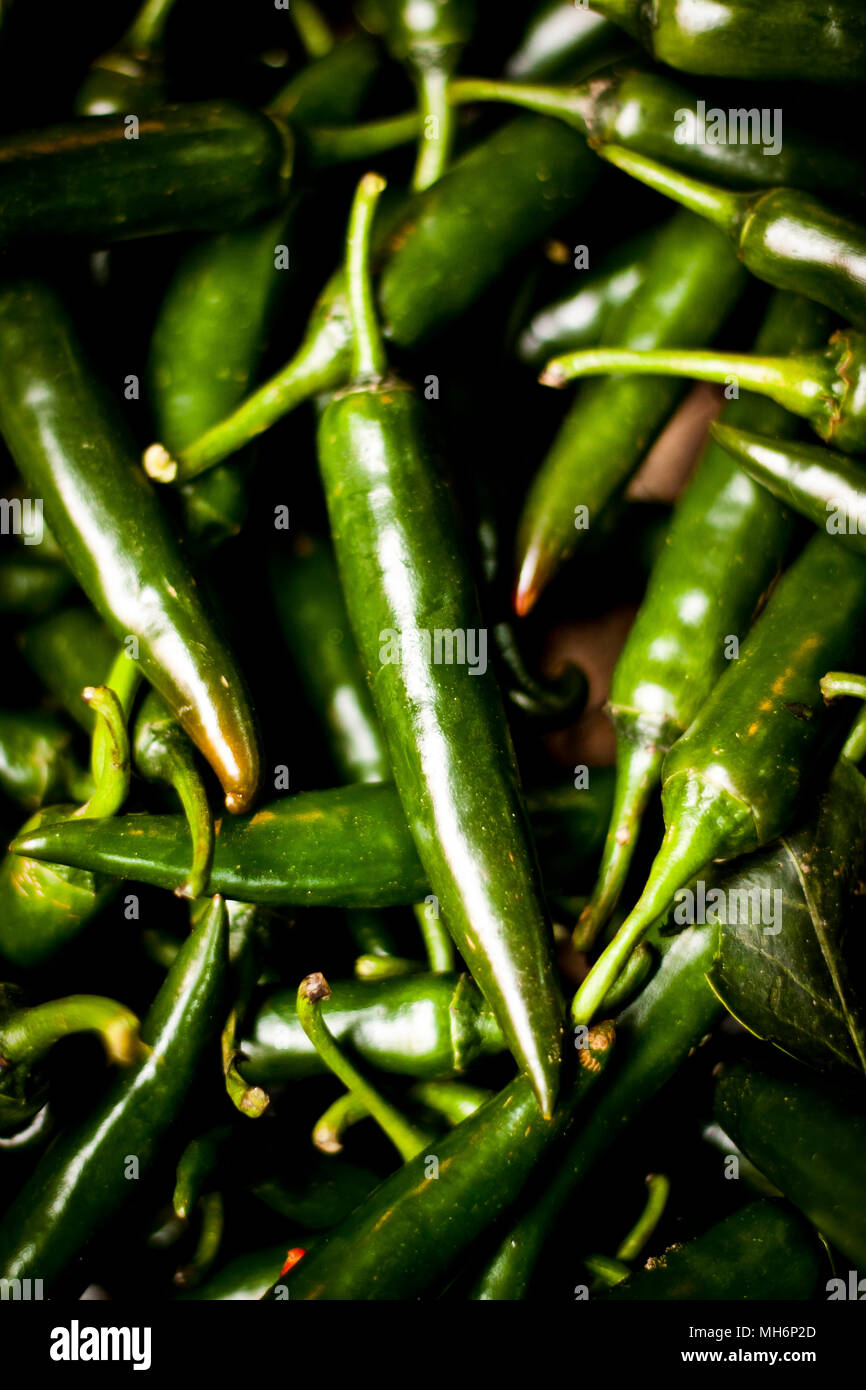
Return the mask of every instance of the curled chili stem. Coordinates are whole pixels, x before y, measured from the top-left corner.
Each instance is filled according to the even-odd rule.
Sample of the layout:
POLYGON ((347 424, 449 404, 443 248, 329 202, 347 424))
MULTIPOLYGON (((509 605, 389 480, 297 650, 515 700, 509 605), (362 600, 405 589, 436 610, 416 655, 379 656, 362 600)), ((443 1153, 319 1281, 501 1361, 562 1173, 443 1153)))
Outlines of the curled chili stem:
POLYGON ((414 910, 424 943, 430 969, 433 973, 448 973, 454 970, 455 955, 452 941, 439 917, 436 903, 426 901, 415 905, 414 910))
POLYGON ((303 136, 306 155, 313 167, 325 167, 335 164, 371 158, 417 140, 421 126, 421 115, 415 110, 402 114, 345 127, 313 127, 305 131, 303 136))
POLYGON ((346 1091, 334 1101, 316 1122, 312 1132, 312 1141, 315 1147, 325 1154, 333 1155, 342 1151, 345 1134, 350 1127, 370 1117, 370 1113, 365 1103, 350 1091, 346 1091))
POLYGON ((670 1191, 670 1180, 663 1174, 651 1174, 646 1177, 647 1195, 644 1209, 635 1225, 623 1240, 616 1252, 616 1258, 622 1261, 632 1261, 637 1258, 655 1230, 665 1209, 670 1191))
POLYGON ((42 1060, 58 1041, 73 1034, 96 1033, 101 1039, 108 1059, 115 1064, 126 1066, 142 1057, 144 1049, 139 1037, 139 1020, 132 1012, 114 1000, 92 995, 73 995, 38 1005, 14 1010, 0 1019, 0 1055, 6 1064, 31 1066, 42 1060))
POLYGON ((353 332, 352 377, 357 382, 375 380, 385 375, 387 360, 375 306, 370 265, 370 252, 372 229, 377 203, 387 183, 379 174, 369 173, 362 177, 357 187, 349 219, 346 246, 346 268, 349 305, 353 332))
POLYGON ((230 1013, 221 1035, 222 1061, 226 1092, 237 1110, 248 1117, 257 1118, 261 1116, 270 1103, 270 1097, 264 1089, 256 1085, 252 1086, 247 1083, 238 1069, 237 1060, 240 1055, 236 1045, 238 1022, 238 1011, 235 1007, 230 1013))
POLYGON ((73 813, 74 818, 97 818, 113 816, 121 807, 128 793, 130 778, 130 752, 124 712, 115 691, 107 686, 85 688, 81 696, 94 708, 99 720, 94 736, 94 746, 101 727, 105 741, 99 763, 94 754, 94 766, 99 766, 94 792, 89 801, 73 813))
POLYGON ((357 1100, 363 1104, 397 1149, 404 1161, 408 1161, 423 1149, 428 1142, 428 1137, 414 1126, 367 1081, 342 1051, 327 1026, 321 1008, 322 1002, 331 996, 330 987, 322 974, 316 973, 305 978, 299 987, 297 999, 298 1018, 303 1030, 325 1063, 357 1100))
POLYGON ((328 22, 317 5, 310 0, 291 0, 290 13, 298 36, 303 46, 308 59, 313 60, 326 56, 334 48, 334 37, 328 22))
MULTIPOLYGON (((866 701, 866 676, 851 673, 829 672, 820 681, 821 692, 826 703, 845 697, 851 697, 866 701)), ((842 750, 842 756, 857 765, 866 755, 866 706, 859 713, 853 724, 842 750)))

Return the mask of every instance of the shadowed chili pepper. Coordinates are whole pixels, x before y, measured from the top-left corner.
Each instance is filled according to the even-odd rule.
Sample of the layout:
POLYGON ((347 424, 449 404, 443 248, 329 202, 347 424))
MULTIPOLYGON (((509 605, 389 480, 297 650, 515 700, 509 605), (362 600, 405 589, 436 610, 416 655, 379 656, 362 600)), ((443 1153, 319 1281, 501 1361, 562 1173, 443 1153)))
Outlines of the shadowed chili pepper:
POLYGON ((313 0, 296 0, 291 10, 291 18, 308 58, 318 60, 332 51, 334 40, 330 26, 321 9, 313 0))
POLYGON ((216 1036, 227 969, 227 919, 222 899, 215 898, 207 915, 184 944, 142 1025, 141 1038, 150 1050, 145 1060, 125 1073, 85 1118, 57 1136, 0 1222, 0 1272, 4 1278, 39 1277, 48 1291, 88 1241, 108 1224, 137 1186, 127 1177, 130 1154, 135 1156, 143 1177, 181 1113, 203 1052, 216 1036))
POLYGON ((825 709, 819 679, 866 637, 866 563, 825 536, 815 536, 775 588, 764 611, 689 729, 672 747, 664 762, 662 796, 666 833, 640 900, 580 987, 572 1007, 576 1024, 591 1019, 633 949, 650 925, 666 911, 677 891, 714 859, 731 859, 769 842, 786 829, 802 803, 803 796, 833 764, 825 759, 840 747, 845 731, 838 714, 825 709))
POLYGON ((853 459, 826 449, 797 442, 780 443, 774 439, 726 425, 712 426, 714 439, 746 473, 783 502, 812 521, 821 529, 862 554, 866 553, 866 470, 861 459, 853 459))
POLYGON ((117 653, 116 645, 100 620, 90 608, 69 608, 27 627, 18 637, 18 646, 26 662, 52 697, 72 719, 88 732, 93 730, 94 714, 90 706, 81 700, 81 691, 87 684, 99 684, 106 678, 117 653))
POLYGON ((84 364, 74 330, 58 300, 45 285, 21 280, 0 295, 0 427, 20 469, 45 503, 47 517, 74 575, 119 640, 136 637, 141 668, 219 775, 230 811, 245 810, 255 795, 259 772, 256 736, 240 674, 204 609, 193 578, 182 559, 159 504, 133 460, 123 430, 84 364))
POLYGON ((527 80, 556 76, 566 67, 571 71, 577 65, 584 69, 615 57, 628 43, 620 29, 602 16, 584 7, 565 4, 560 0, 546 0, 533 11, 520 43, 507 62, 505 72, 511 78, 527 80))
POLYGON ((25 554, 5 556, 0 563, 0 614, 36 618, 56 610, 60 602, 72 587, 73 581, 66 568, 53 561, 25 554))
POLYGON ((723 76, 765 79, 797 79, 835 84, 866 79, 866 17, 858 0, 834 0, 833 5, 792 5, 786 0, 716 0, 708 5, 702 0, 657 0, 650 6, 643 0, 593 0, 594 9, 622 26, 660 62, 690 72, 723 76))
MULTIPOLYGON (((421 1153, 384 1181, 352 1214, 309 1252, 285 1285, 291 1299, 412 1299, 443 1282, 475 1240, 513 1207, 530 1174, 555 1142, 567 1133, 610 1058, 614 1037, 613 1025, 605 1022, 591 1030, 578 1054, 578 1069, 551 1120, 542 1116, 527 1077, 518 1077, 444 1138, 433 1141, 430 1154, 421 1153), (438 1181, 429 1179, 430 1156, 437 1160, 438 1181)), ((277 1287, 267 1297, 282 1297, 277 1287)))
POLYGON ((354 120, 380 66, 379 56, 376 45, 365 36, 357 34, 336 45, 298 71, 268 103, 268 114, 290 120, 293 130, 298 129, 302 142, 304 129, 309 126, 336 125, 354 120))
POLYGON ((46 1102, 47 1086, 43 1064, 52 1047, 67 1036, 92 1032, 101 1038, 109 1061, 125 1067, 138 1059, 140 1051, 138 1019, 125 1007, 113 1000, 91 995, 76 995, 28 1006, 21 1002, 18 991, 7 985, 0 985, 0 1133, 7 1135, 22 1129, 46 1102))
POLYGON ((594 1293, 597 1286, 614 1287, 629 1277, 631 1272, 628 1262, 637 1258, 652 1235, 664 1212, 670 1191, 670 1183, 666 1176, 661 1174, 649 1174, 646 1179, 648 1191, 644 1208, 638 1220, 620 1244, 614 1257, 591 1255, 584 1258, 585 1268, 596 1277, 589 1293, 594 1293))
POLYGON ((126 115, 154 106, 163 96, 162 44, 165 31, 175 0, 145 0, 131 24, 117 44, 94 61, 76 95, 75 114, 91 116, 114 114, 126 115))
MULTIPOLYGON (((518 529, 515 609, 520 616, 528 613, 544 588, 606 506, 624 486, 679 399, 681 392, 657 381, 645 384, 619 377, 579 393, 528 492, 518 529), (578 508, 586 509, 584 531, 578 529, 578 508)), ((679 214, 657 234, 644 267, 643 282, 635 295, 609 322, 604 341, 643 347, 677 342, 686 337, 695 343, 709 340, 718 331, 745 286, 745 276, 719 232, 687 214, 679 214)))
MULTIPOLYGON (((635 851, 641 819, 658 780, 666 752, 697 715, 726 666, 726 639, 744 635, 761 597, 779 569, 792 533, 791 517, 758 488, 748 487, 718 445, 709 445, 679 506, 651 576, 639 613, 614 670, 608 707, 617 732, 617 786, 615 804, 596 887, 575 933, 575 943, 586 950, 608 918, 622 890, 635 851)), ((774 298, 756 343, 757 351, 800 351, 818 342, 826 330, 827 313, 808 301, 780 293, 774 298)), ((724 418, 790 435, 797 422, 779 406, 749 396, 726 406, 724 418)))
POLYGON ((277 1278, 289 1257, 296 1253, 297 1247, 287 1252, 285 1245, 278 1245, 237 1257, 221 1268, 205 1283, 178 1295, 178 1301, 198 1300, 237 1301, 260 1300, 277 1278))
POLYGON ((611 145, 601 147, 598 153, 617 167, 713 223, 733 241, 738 256, 752 274, 774 286, 817 300, 860 328, 866 327, 866 231, 861 224, 836 212, 796 188, 774 188, 748 193, 736 193, 700 182, 630 150, 611 145))
POLYGON ((531 1077, 544 1114, 551 1113, 557 1086, 563 1028, 551 946, 504 714, 491 671, 439 661, 424 645, 434 626, 470 638, 483 628, 471 577, 462 559, 451 500, 430 450, 425 406, 411 388, 389 373, 373 305, 368 263, 372 211, 385 182, 370 174, 359 183, 347 237, 347 281, 353 327, 353 384, 330 400, 321 418, 318 435, 319 461, 346 604, 390 756, 396 785, 421 859, 449 933, 498 1017, 520 1067, 531 1077), (400 645, 396 659, 384 659, 389 636, 400 645))
MULTIPOLYGON (((434 186, 410 200, 398 227, 388 238, 388 256, 379 284, 379 302, 389 339, 398 347, 415 346, 461 315, 525 247, 544 235, 589 188, 594 172, 592 157, 580 139, 552 122, 525 117, 498 131, 460 159, 434 186)), ((350 374, 352 342, 344 273, 341 269, 328 283, 314 308, 305 338, 294 357, 228 417, 173 458, 161 444, 146 450, 145 469, 160 482, 181 482, 199 474, 229 456, 306 399, 341 386, 350 374)))
POLYGON ((50 716, 39 711, 0 711, 0 787, 4 794, 30 809, 59 798, 87 799, 90 790, 88 777, 78 767, 71 749, 71 732, 50 716))
POLYGON ((206 790, 196 763, 193 747, 160 696, 154 691, 149 691, 136 718, 133 737, 133 746, 137 769, 148 780, 167 783, 173 787, 182 804, 192 842, 193 852, 189 875, 175 890, 179 896, 194 898, 202 896, 208 884, 213 856, 214 838, 213 821, 206 790))

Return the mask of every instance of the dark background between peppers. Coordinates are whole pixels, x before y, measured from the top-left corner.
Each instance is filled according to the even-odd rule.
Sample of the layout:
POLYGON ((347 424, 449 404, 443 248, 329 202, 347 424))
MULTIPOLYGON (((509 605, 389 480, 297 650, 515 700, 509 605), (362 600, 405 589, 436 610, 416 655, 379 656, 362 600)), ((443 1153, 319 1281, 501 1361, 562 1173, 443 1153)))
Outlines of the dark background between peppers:
MULTIPOLYGON (((437 374, 442 398, 429 404, 471 528, 477 500, 467 482, 474 474, 493 489, 507 529, 564 412, 564 398, 541 389, 507 349, 529 308, 548 302, 574 284, 571 260, 557 265, 539 246, 457 326, 399 364, 414 380, 437 374)), ((252 691, 264 738, 265 795, 278 765, 288 766, 292 791, 337 783, 328 755, 301 697, 273 610, 261 556, 302 532, 324 533, 326 516, 315 464, 313 413, 302 409, 270 430, 258 444, 248 524, 207 563, 207 577, 252 691), (290 533, 274 532, 274 507, 290 508, 290 533)), ((728 1019, 630 1129, 593 1180, 591 1202, 580 1192, 580 1248, 567 1221, 542 1270, 540 1294, 569 1299, 581 1277, 580 1255, 618 1241, 641 1210, 644 1173, 662 1170, 672 1179, 673 1196, 646 1255, 699 1232, 741 1204, 738 1184, 724 1181, 721 1156, 700 1137, 712 1113, 713 1069, 730 1057, 766 1053, 728 1019)), ((33 266, 60 286, 98 372, 116 395, 140 446, 154 438, 144 391, 138 402, 124 399, 124 379, 134 373, 143 383, 150 328, 165 285, 187 237, 171 236, 113 246, 107 282, 94 288, 86 252, 60 241, 41 250, 33 266)), ((194 100, 229 95, 256 105, 266 101, 304 57, 287 15, 267 0, 185 0, 169 22, 169 99, 194 100)), ((0 130, 8 132, 65 119, 88 63, 120 36, 138 6, 133 2, 79 5, 43 0, 14 6, 0 53, 0 130)), ((154 926, 184 934, 188 909, 164 892, 132 884, 140 904, 139 921, 125 921, 121 898, 38 975, 42 998, 82 991, 116 997, 143 1015, 163 974, 141 946, 141 933, 154 926)), ((593 617, 622 604, 637 604, 667 508, 635 503, 620 526, 569 564, 527 624, 538 651, 557 624, 593 617)), ((299 337, 311 304, 340 254, 346 214, 358 167, 327 169, 306 183, 291 245, 291 267, 260 378, 282 362, 299 337)), ((119 1224, 88 1255, 88 1271, 113 1297, 169 1298, 179 1251, 155 1249, 146 1239, 171 1194, 174 1156, 169 1156, 119 1224)), ((566 247, 587 244, 594 262, 624 237, 667 216, 661 199, 604 168, 586 205, 576 208, 556 233, 566 247)), ((335 980, 351 974, 353 951, 337 911, 276 913, 268 963, 288 987, 319 968, 335 980)), ((278 1101, 257 1123, 258 1169, 279 1172, 286 1155, 310 1154, 307 1135, 322 1106, 316 1082, 294 1082, 289 1103, 278 1101)), ((297 1239, 298 1230, 251 1195, 242 1165, 227 1172, 224 1256, 297 1239)), ((96 1042, 73 1040, 56 1048, 51 1060, 57 1117, 81 1113, 105 1083, 104 1063, 96 1042)), ((480 36, 461 64, 463 71, 495 75, 520 36, 524 6, 481 3, 480 36)), ((0 618, 4 706, 31 709, 45 697, 15 648, 15 621, 0 618)), ((559 785, 572 775, 535 734, 513 723, 525 783, 559 785)), ((852 128, 854 100, 834 89, 817 89, 809 126, 835 134, 852 128)), ((719 339, 721 347, 751 342, 768 295, 755 281, 719 339)), ((403 71, 392 64, 363 109, 362 119, 405 109, 413 97, 403 71)), ((350 1140, 349 1154, 386 1174, 394 1164, 390 1146, 370 1124, 350 1140)), ((457 148, 508 117, 498 108, 477 108, 461 116, 457 148)), ((2 1154, 1 1202, 14 1193, 32 1163, 27 1152, 2 1154)), ((396 182, 408 180, 413 154, 409 148, 376 160, 376 167, 396 182)), ((127 809, 160 809, 159 796, 136 779, 127 809)), ((479 1069, 479 1080, 496 1086, 508 1076, 509 1060, 496 1058, 479 1069)), ((191 1136, 212 1095, 192 1096, 182 1121, 191 1136)), ((0 495, 10 496, 17 483, 14 468, 0 443, 0 495)), ((21 810, 4 800, 0 805, 0 830, 7 839, 17 830, 21 810)), ((334 3, 322 5, 337 25, 350 7, 334 3)), ((773 85, 771 102, 787 111, 785 86, 773 85)), ((700 80, 709 106, 717 83, 700 80)), ((69 1280, 69 1294, 76 1298, 81 1276, 69 1280)), ((398 934, 405 914, 391 913, 398 934)))

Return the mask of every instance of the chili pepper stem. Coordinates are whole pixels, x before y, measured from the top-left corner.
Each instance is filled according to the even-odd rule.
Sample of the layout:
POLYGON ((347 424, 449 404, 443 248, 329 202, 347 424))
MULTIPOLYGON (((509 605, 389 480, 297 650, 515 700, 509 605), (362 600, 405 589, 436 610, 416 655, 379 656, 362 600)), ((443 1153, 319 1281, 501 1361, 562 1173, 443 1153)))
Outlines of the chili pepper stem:
POLYGON ((502 102, 563 120, 585 134, 588 130, 588 122, 596 103, 585 86, 570 89, 562 86, 537 85, 471 77, 455 80, 450 84, 448 97, 452 107, 479 102, 502 102))
POLYGON ((387 361, 374 300, 370 267, 370 247, 373 221, 378 200, 387 185, 379 174, 367 173, 358 183, 350 215, 346 247, 347 286, 353 333, 352 378, 356 383, 379 379, 386 373, 387 361))
POLYGON ((418 138, 421 127, 421 116, 414 110, 394 117, 389 117, 345 127, 313 127, 303 133, 306 156, 314 168, 318 168, 370 158, 410 143, 418 138))
POLYGON ((438 915, 435 903, 426 902, 415 905, 414 911, 424 942, 430 970, 436 973, 448 973, 454 970, 454 949, 453 944, 438 915))
POLYGON ((616 145, 602 146, 597 151, 600 156, 626 173, 699 215, 708 219, 726 233, 736 235, 754 201, 755 194, 731 192, 700 181, 635 152, 616 145))
POLYGON ((418 73, 417 82, 421 128, 417 159, 412 181, 412 191, 421 192, 436 182, 447 167, 454 138, 454 115, 448 96, 448 76, 437 66, 423 66, 418 73))
POLYGON ((94 708, 110 741, 109 751, 103 761, 93 794, 88 802, 73 813, 73 818, 100 818, 114 815, 120 808, 128 794, 130 778, 130 752, 124 712, 116 693, 107 686, 86 687, 82 694, 83 699, 94 708))
POLYGON ((175 0, 145 0, 126 33, 119 46, 137 52, 145 52, 158 46, 163 39, 165 28, 175 0))
POLYGON ((114 1000, 92 995, 73 995, 65 998, 14 1011, 0 1020, 0 1054, 5 1062, 30 1066, 41 1060, 58 1041, 73 1034, 92 1032, 101 1037, 109 1061, 126 1066, 141 1058, 145 1050, 139 1038, 139 1021, 135 1015, 114 1000))
MULTIPOLYGON (((125 717, 128 720, 136 695, 142 680, 142 673, 138 663, 127 656, 125 649, 121 649, 110 667, 105 684, 116 696, 125 717)), ((97 718, 95 724, 91 742, 91 773, 94 783, 98 784, 103 777, 105 759, 113 756, 115 751, 115 740, 111 730, 105 721, 97 718)))
POLYGON ((236 1044, 238 1021, 238 1011, 235 1007, 230 1014, 221 1035, 221 1052, 226 1091, 235 1108, 241 1113, 252 1118, 259 1118, 270 1105, 270 1096, 261 1086, 248 1084, 239 1071, 237 1065, 238 1050, 236 1044))
POLYGON ((416 1083, 412 1088, 410 1094, 414 1100, 441 1115, 453 1125, 459 1124, 491 1099, 494 1093, 488 1089, 456 1081, 429 1081, 416 1083))
POLYGON ((195 768, 191 766, 177 769, 172 779, 173 786, 180 800, 187 823, 193 846, 193 855, 189 873, 186 879, 175 891, 176 896, 192 899, 205 896, 212 867, 215 844, 215 832, 212 814, 204 785, 195 768))
POLYGON ((336 1099, 315 1123, 312 1133, 312 1144, 322 1152, 331 1155, 341 1152, 343 1148, 343 1140, 347 1129, 369 1117, 370 1113, 363 1101, 351 1091, 347 1091, 336 1099))
POLYGON ((332 993, 322 973, 315 973, 305 978, 299 987, 297 999, 298 1018, 305 1033, 330 1069, 376 1120, 406 1162, 422 1150, 427 1143, 427 1137, 407 1121, 361 1074, 344 1054, 328 1029, 320 1006, 332 993))
POLYGON ((334 36, 325 17, 317 5, 310 0, 293 0, 291 7, 291 14, 295 27, 308 59, 312 60, 326 56, 334 48, 334 36))
MULTIPOLYGON (((850 697, 866 701, 866 676, 851 673, 829 672, 820 681, 821 692, 827 704, 841 698, 850 697)), ((855 764, 860 762, 866 754, 866 707, 863 707, 855 720, 842 751, 842 756, 855 764)))
POLYGON ((652 971, 655 961, 655 954, 651 945, 643 940, 632 952, 623 969, 604 998, 602 1009, 606 1015, 620 1011, 644 985, 652 971))
POLYGON ((621 1243, 616 1252, 616 1259, 626 1262, 636 1259, 655 1230, 667 1204, 670 1191, 670 1180, 663 1174, 651 1174, 646 1177, 647 1195, 645 1207, 638 1221, 621 1243))

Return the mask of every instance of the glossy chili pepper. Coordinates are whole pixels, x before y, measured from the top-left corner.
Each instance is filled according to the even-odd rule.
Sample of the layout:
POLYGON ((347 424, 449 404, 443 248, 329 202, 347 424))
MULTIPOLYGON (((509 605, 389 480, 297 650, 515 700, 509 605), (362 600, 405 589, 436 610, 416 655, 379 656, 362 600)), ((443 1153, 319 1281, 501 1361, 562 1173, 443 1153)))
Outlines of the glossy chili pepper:
POLYGON ((42 1158, 0 1223, 0 1271, 5 1278, 41 1277, 48 1291, 89 1240, 110 1221, 136 1187, 128 1178, 130 1156, 137 1158, 138 1170, 143 1176, 181 1114, 203 1052, 216 1036, 227 969, 227 919, 223 902, 215 897, 211 909, 181 949, 142 1026, 142 1038, 150 1050, 145 1060, 125 1073, 86 1117, 59 1136, 42 1158))
POLYGON ((477 0, 436 0, 420 5, 414 0, 364 0, 361 10, 362 20, 372 31, 382 33, 392 55, 406 66, 416 86, 419 114, 421 118, 421 137, 412 183, 413 190, 422 191, 437 181, 447 167, 454 136, 453 110, 448 101, 448 85, 456 69, 466 43, 471 39, 476 22, 477 0))
POLYGON ((538 1195, 504 1235, 475 1282, 472 1297, 484 1300, 518 1300, 525 1297, 546 1245, 560 1221, 564 1207, 600 1159, 654 1095, 670 1079, 710 1029, 722 1008, 705 981, 717 951, 717 931, 711 927, 690 927, 672 939, 654 933, 653 940, 663 954, 659 968, 637 999, 616 1018, 617 1048, 611 1068, 564 1153, 556 1159, 554 1171, 539 1182, 538 1195))
POLYGON ((95 1033, 103 1042, 108 1060, 119 1065, 128 1065, 138 1058, 140 1052, 138 1019, 126 1008, 113 1000, 91 995, 75 995, 28 1007, 19 999, 20 992, 7 985, 0 985, 0 1133, 6 1135, 21 1130, 43 1106, 48 1093, 43 1063, 55 1043, 75 1034, 95 1033))
POLYGON ((196 763, 193 747, 160 696, 153 689, 147 695, 136 718, 133 745, 137 769, 148 780, 167 783, 173 787, 182 804, 193 848, 189 877, 176 888, 178 895, 193 898, 202 896, 209 880, 214 848, 214 827, 206 790, 196 763))
MULTIPOLYGON (((467 975, 432 974, 390 979, 374 982, 348 980, 337 983, 322 1009, 331 1033, 371 1067, 398 1074, 429 1078, 458 1075, 480 1057, 500 1053, 505 1046, 500 1028, 476 986, 467 975)), ((259 1007, 241 1044, 247 1077, 266 1086, 303 1076, 323 1073, 326 1068, 298 1021, 296 992, 279 990, 269 995, 259 1007)))
POLYGON ((781 0, 714 0, 708 7, 703 0, 657 0, 649 7, 641 0, 594 0, 594 9, 618 23, 647 48, 657 61, 690 72, 723 76, 765 79, 795 79, 834 84, 859 81, 866 77, 866 17, 857 0, 835 0, 832 5, 793 6, 781 0))
POLYGON ((839 543, 866 554, 866 472, 861 461, 820 447, 794 442, 780 443, 776 440, 725 425, 711 427, 717 442, 743 470, 781 501, 806 517, 827 533, 839 537, 839 543))
POLYGON ((1 710, 0 715, 0 787, 3 793, 28 808, 35 809, 45 802, 69 797, 83 799, 89 794, 88 778, 77 766, 71 747, 70 731, 47 714, 37 711, 13 711, 1 710))
POLYGON ((5 556, 0 563, 0 614, 36 618, 55 611, 74 583, 65 565, 26 554, 5 556))
POLYGON ((284 1245, 277 1245, 245 1255, 238 1256, 216 1272, 206 1283, 178 1295, 178 1301, 189 1300, 248 1301, 261 1299, 277 1278, 286 1260, 287 1252, 284 1245))
POLYGON ((184 230, 212 231, 245 223, 286 201, 292 170, 292 139, 285 125, 267 115, 228 103, 215 102, 163 107, 141 114, 91 116, 66 124, 4 137, 0 142, 0 246, 62 235, 97 243, 184 230))
POLYGON ((552 1119, 543 1119, 528 1079, 519 1076, 447 1136, 433 1141, 429 1155, 423 1152, 384 1181, 358 1209, 311 1250, 288 1277, 283 1291, 278 1281, 269 1298, 314 1299, 412 1299, 438 1284, 456 1266, 473 1241, 513 1207, 530 1173, 550 1147, 567 1132, 609 1059, 614 1038, 613 1025, 603 1024, 591 1030, 578 1054, 579 1067, 552 1119), (438 1162, 439 1181, 429 1180, 431 1154, 438 1162))
MULTIPOLYGON (((224 819, 216 824, 215 853, 209 888, 235 900, 280 906, 297 905, 355 907, 406 906, 422 900, 430 890, 396 793, 391 783, 295 794, 265 806, 250 818, 224 819)), ((189 870, 191 851, 184 817, 135 815, 99 821, 73 821, 43 826, 15 841, 16 853, 148 883, 172 890, 189 870)), ((590 786, 584 789, 560 788, 531 795, 528 800, 536 843, 549 885, 564 892, 580 887, 580 877, 593 862, 603 841, 610 812, 613 778, 610 769, 594 769, 590 786)))
POLYGON ((255 795, 259 773, 256 736, 241 677, 209 618, 156 499, 135 464, 121 425, 86 368, 72 326, 54 293, 37 282, 20 281, 0 295, 0 427, 24 476, 43 498, 48 519, 73 573, 118 639, 137 638, 135 659, 220 777, 230 811, 245 810, 255 795))
MULTIPOLYGON (((525 117, 504 127, 461 158, 434 186, 410 200, 398 227, 388 239, 388 255, 379 286, 379 301, 388 337, 399 347, 415 346, 461 316, 523 249, 545 234, 588 190, 594 173, 592 158, 581 139, 552 122, 525 117), (500 174, 504 167, 510 172, 507 181, 500 174)), ((183 482, 226 458, 306 399, 341 386, 350 376, 352 341, 343 270, 330 279, 315 306, 305 338, 294 357, 231 415, 173 458, 162 445, 153 445, 145 454, 145 468, 161 482, 183 482)))
POLYGON ((866 1117, 860 1093, 834 1089, 805 1072, 774 1073, 758 1066, 738 1065, 724 1070, 716 1088, 715 1115, 727 1134, 827 1238, 862 1269, 866 1263, 866 1211, 863 1155, 866 1138, 866 1117))
POLYGON ((826 760, 841 744, 845 732, 838 715, 825 709, 819 679, 866 636, 866 565, 861 558, 838 546, 830 536, 815 536, 779 583, 753 629, 688 730, 669 751, 662 770, 666 835, 640 899, 577 993, 572 1011, 576 1023, 591 1018, 634 947, 654 920, 667 910, 676 892, 713 860, 732 858, 769 842, 787 829, 807 792, 831 766, 826 760))
POLYGON ((108 674, 116 654, 116 644, 91 608, 70 608, 29 626, 19 635, 18 644, 24 659, 53 698, 79 725, 89 732, 94 726, 94 714, 90 706, 81 700, 81 691, 87 684, 101 684, 108 674))
MULTIPOLYGON (((679 506, 651 576, 639 613, 614 670, 608 707, 617 732, 617 788, 615 804, 596 888, 577 929, 576 940, 585 950, 608 918, 623 888, 636 846, 641 819, 659 777, 666 752, 697 715, 726 666, 726 640, 744 636, 761 597, 781 565, 793 529, 790 516, 757 487, 748 487, 719 445, 709 445, 679 506)), ((827 314, 807 301, 779 293, 774 299, 756 343, 758 352, 799 351, 812 347, 825 334, 827 314)), ((726 421, 760 425, 782 436, 793 434, 795 420, 780 407, 748 396, 725 407, 726 421)))
POLYGON ((389 373, 373 305, 368 265, 370 224, 383 181, 368 175, 357 192, 347 241, 347 280, 353 326, 353 383, 329 402, 318 425, 319 462, 347 607, 390 756, 396 784, 418 852, 449 933, 494 1010, 521 1068, 530 1076, 544 1114, 551 1113, 557 1087, 563 1026, 550 942, 504 714, 491 671, 465 665, 466 643, 481 639, 482 622, 470 574, 462 560, 451 501, 429 447, 424 405, 409 387, 389 373), (464 665, 433 650, 434 626, 464 637, 464 665))
POLYGON ((125 115, 153 107, 163 96, 162 46, 165 30, 175 0, 145 0, 131 24, 117 44, 93 62, 76 96, 75 114, 91 116, 114 114, 125 115))
POLYGON ((680 1301, 809 1300, 815 1292, 822 1265, 822 1250, 814 1232, 793 1212, 781 1205, 764 1200, 750 1204, 686 1244, 673 1247, 625 1282, 600 1296, 607 1300, 675 1300, 680 1301))
MULTIPOLYGON (((581 392, 571 408, 530 489, 518 528, 515 610, 522 616, 530 610, 543 589, 610 501, 621 491, 677 402, 680 392, 656 381, 645 383, 619 377, 581 392)), ((643 283, 633 298, 610 320, 604 341, 645 347, 689 339, 696 344, 714 337, 744 287, 745 276, 719 233, 692 217, 681 213, 657 234, 644 267, 643 283)))
POLYGON ((808 194, 792 188, 773 188, 747 193, 737 193, 703 183, 634 152, 612 145, 601 147, 599 153, 617 167, 713 223, 732 240, 739 258, 752 274, 774 286, 815 299, 860 328, 866 328, 866 232, 859 223, 828 208, 808 194))
POLYGON ((533 11, 519 44, 507 62, 505 72, 511 78, 529 80, 556 76, 567 68, 570 73, 577 67, 588 69, 617 55, 627 43, 618 27, 594 11, 557 0, 545 0, 533 11))
POLYGON ((267 108, 270 114, 290 121, 293 130, 300 129, 302 140, 304 127, 329 126, 354 121, 380 66, 376 44, 364 35, 355 34, 301 68, 271 100, 267 108))

